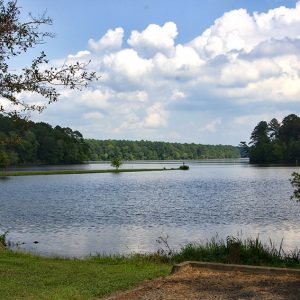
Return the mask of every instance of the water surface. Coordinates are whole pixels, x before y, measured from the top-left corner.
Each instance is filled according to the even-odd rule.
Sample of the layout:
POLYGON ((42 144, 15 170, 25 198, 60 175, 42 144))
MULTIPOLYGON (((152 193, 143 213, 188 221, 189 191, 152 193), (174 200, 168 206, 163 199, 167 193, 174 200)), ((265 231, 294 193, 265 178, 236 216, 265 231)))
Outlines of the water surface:
MULTIPOLYGON (((289 182, 292 171, 300 171, 298 167, 263 167, 251 166, 244 160, 213 160, 210 161, 189 162, 191 169, 187 171, 177 171, 107 174, 86 174, 12 177, 6 180, 0 180, 0 223, 2 227, 9 230, 9 239, 15 242, 25 242, 20 248, 49 255, 82 256, 98 253, 121 253, 155 251, 158 246, 155 241, 160 236, 169 236, 170 247, 177 248, 190 241, 204 241, 218 233, 220 237, 238 233, 245 237, 258 235, 267 242, 269 237, 278 244, 284 237, 284 246, 289 249, 299 246, 300 230, 300 205, 290 200, 292 189, 289 182)), ((178 167, 181 162, 126 163, 122 168, 178 167)), ((69 168, 106 169, 109 164, 86 164, 69 168)))

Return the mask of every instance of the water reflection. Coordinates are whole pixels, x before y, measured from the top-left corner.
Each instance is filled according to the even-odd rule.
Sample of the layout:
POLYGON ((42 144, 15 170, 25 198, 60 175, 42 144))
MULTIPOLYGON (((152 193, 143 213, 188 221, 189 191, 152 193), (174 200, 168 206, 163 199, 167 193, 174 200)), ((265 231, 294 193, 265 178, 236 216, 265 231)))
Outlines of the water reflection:
MULTIPOLYGON (((53 255, 74 256, 83 256, 99 252, 114 253, 144 252, 157 250, 156 239, 160 236, 170 235, 169 242, 172 247, 177 248, 188 242, 204 240, 218 233, 222 238, 242 231, 244 237, 260 235, 267 243, 270 236, 278 245, 283 237, 286 249, 297 247, 300 235, 300 204, 293 202, 289 199, 292 190, 289 182, 290 174, 297 169, 295 167, 263 168, 248 165, 246 161, 226 161, 205 161, 189 163, 191 169, 187 172, 179 171, 130 173, 108 174, 65 175, 13 177, 5 181, 0 181, 0 222, 4 228, 10 228, 9 238, 15 242, 26 242, 22 248, 30 251, 53 255), (40 243, 33 244, 34 240, 40 243)), ((137 165, 142 168, 162 167, 167 164, 174 166, 177 162, 154 162, 137 165)), ((98 165, 86 165, 83 167, 98 168, 98 165)))

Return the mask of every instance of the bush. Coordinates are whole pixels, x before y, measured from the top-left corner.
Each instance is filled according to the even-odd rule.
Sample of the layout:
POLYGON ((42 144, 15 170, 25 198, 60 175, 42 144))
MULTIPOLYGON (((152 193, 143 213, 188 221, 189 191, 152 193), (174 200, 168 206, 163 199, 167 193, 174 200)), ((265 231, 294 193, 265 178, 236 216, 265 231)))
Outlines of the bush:
POLYGON ((8 231, 7 231, 2 234, 0 234, 0 249, 2 248, 6 248, 7 246, 7 237, 8 231))
POLYGON ((189 166, 187 165, 183 165, 178 168, 181 170, 189 170, 189 166))
POLYGON ((300 174, 296 172, 293 172, 291 176, 292 176, 292 179, 290 179, 291 184, 294 189, 293 194, 291 197, 291 199, 294 199, 299 202, 300 200, 300 174))

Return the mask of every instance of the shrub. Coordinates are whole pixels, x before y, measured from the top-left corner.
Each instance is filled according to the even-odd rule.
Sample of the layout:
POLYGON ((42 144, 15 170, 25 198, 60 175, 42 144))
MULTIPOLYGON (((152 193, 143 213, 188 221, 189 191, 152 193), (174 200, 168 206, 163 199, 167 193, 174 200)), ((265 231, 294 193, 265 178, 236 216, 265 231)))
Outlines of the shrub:
POLYGON ((189 170, 189 166, 187 165, 182 165, 178 168, 181 170, 189 170))

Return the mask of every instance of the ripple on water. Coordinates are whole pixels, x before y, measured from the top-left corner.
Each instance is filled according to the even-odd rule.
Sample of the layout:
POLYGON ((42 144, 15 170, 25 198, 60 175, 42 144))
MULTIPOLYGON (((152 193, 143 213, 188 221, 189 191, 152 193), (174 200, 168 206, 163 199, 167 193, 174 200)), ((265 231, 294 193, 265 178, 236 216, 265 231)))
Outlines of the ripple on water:
POLYGON ((291 247, 297 246, 300 235, 300 205, 290 201, 291 187, 288 179, 295 168, 288 167, 274 168, 262 168, 241 164, 219 163, 190 163, 191 169, 187 172, 154 172, 110 174, 65 175, 16 177, 0 182, 0 219, 3 226, 10 229, 9 238, 27 242, 23 247, 29 250, 50 254, 80 256, 98 252, 115 252, 148 251, 156 249, 155 240, 162 234, 169 235, 175 248, 186 242, 208 238, 217 232, 221 235, 235 234, 242 230, 244 234, 265 236, 267 241, 269 237, 279 240, 284 237, 286 246, 291 247), (30 245, 33 240, 39 240, 39 245, 30 245))

